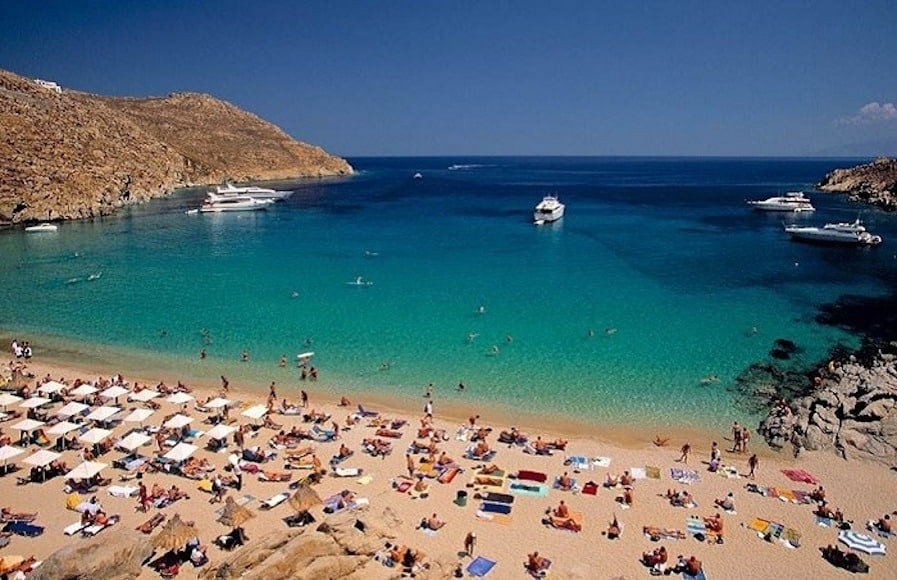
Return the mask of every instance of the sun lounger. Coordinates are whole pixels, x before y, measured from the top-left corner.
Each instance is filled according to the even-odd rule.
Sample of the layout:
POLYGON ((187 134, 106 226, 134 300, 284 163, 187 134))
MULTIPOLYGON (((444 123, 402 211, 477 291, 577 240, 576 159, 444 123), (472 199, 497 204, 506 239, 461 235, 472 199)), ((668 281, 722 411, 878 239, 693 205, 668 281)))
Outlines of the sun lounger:
POLYGON ((466 567, 466 572, 471 576, 479 578, 482 578, 488 575, 496 565, 496 561, 491 560, 482 556, 478 556, 466 567))
POLYGON ((35 537, 43 534, 44 530, 44 527, 24 522, 9 522, 4 526, 3 531, 13 533, 17 535, 28 537, 35 537))
POLYGON ((86 526, 80 520, 73 523, 63 529, 64 534, 68 536, 74 535, 82 531, 86 526))
POLYGON ((113 526, 120 521, 120 515, 113 515, 109 517, 107 522, 103 524, 95 524, 85 527, 82 531, 82 536, 87 537, 94 536, 105 529, 113 526))
POLYGON ((161 513, 156 513, 153 517, 148 520, 135 528, 138 531, 145 534, 149 534, 159 525, 167 518, 166 514, 159 512, 161 513))
POLYGON ((292 492, 286 491, 277 494, 265 500, 260 503, 260 509, 267 510, 271 509, 279 505, 285 501, 290 497, 291 493, 292 492))
POLYGON ((292 473, 288 472, 272 472, 260 471, 257 477, 258 481, 271 482, 283 482, 290 481, 292 477, 292 473))

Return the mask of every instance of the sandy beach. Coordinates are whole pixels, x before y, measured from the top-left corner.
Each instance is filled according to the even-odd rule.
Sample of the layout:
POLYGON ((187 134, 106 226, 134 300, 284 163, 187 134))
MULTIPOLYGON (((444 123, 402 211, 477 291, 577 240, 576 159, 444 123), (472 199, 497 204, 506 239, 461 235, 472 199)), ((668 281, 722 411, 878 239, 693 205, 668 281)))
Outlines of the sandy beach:
MULTIPOLYGON (((447 434, 436 446, 456 462, 461 471, 447 484, 430 478, 427 497, 415 499, 393 487, 407 473, 406 450, 413 442, 430 443, 416 437, 427 398, 421 397, 420 409, 392 409, 384 400, 352 400, 350 407, 339 406, 341 392, 308 383, 309 408, 333 416, 320 427, 330 429, 333 421, 341 427, 338 440, 321 443, 307 441, 325 466, 344 444, 355 453, 339 465, 362 470, 363 478, 326 475, 314 489, 324 498, 348 489, 358 498, 367 498, 366 518, 378 519, 388 507, 401 521, 396 542, 424 551, 432 561, 460 562, 465 568, 472 558, 459 556, 469 531, 477 535, 475 554, 497 562, 489 578, 524 578, 527 555, 535 550, 552 561, 549 576, 561 578, 634 578, 650 576, 649 568, 639 561, 643 553, 665 545, 673 567, 679 554, 701 559, 707 578, 779 577, 786 578, 839 577, 846 574, 821 558, 820 547, 837 544, 838 528, 818 525, 813 505, 790 502, 791 490, 810 493, 817 485, 791 480, 781 470, 802 469, 824 486, 830 507, 839 509, 859 532, 867 521, 897 510, 895 475, 887 466, 819 453, 804 453, 797 457, 771 452, 755 435, 748 453, 732 453, 729 433, 710 434, 684 427, 662 434, 670 439, 664 447, 650 443, 656 433, 600 433, 582 425, 516 423, 513 417, 479 416, 475 426, 491 429, 485 440, 497 454, 487 462, 463 458, 473 431, 466 428, 468 407, 441 408, 437 392, 433 399, 434 428, 447 434), (377 429, 366 416, 348 428, 347 417, 356 412, 359 403, 380 413, 380 418, 407 420, 390 441, 393 451, 384 457, 373 457, 363 451, 363 440, 375 438, 377 429), (498 434, 514 426, 528 436, 529 441, 567 439, 565 448, 544 456, 525 453, 523 446, 498 443, 498 434), (687 532, 689 516, 707 517, 722 513, 724 542, 699 541, 687 532), (545 526, 546 510, 556 508, 562 499, 572 512, 582 513, 582 531, 576 532, 545 526), (490 491, 513 496, 510 513, 488 519, 477 515, 482 502, 476 496, 490 491), (758 518, 799 532, 799 548, 773 537, 766 542, 756 530, 758 518), (625 470, 635 476, 630 508, 617 501, 625 489, 602 487, 608 475, 621 476, 625 470), (493 489, 471 484, 483 465, 496 465, 504 474, 493 489), (682 531, 684 538, 654 541, 642 532, 645 525, 682 531), (694 507, 674 507, 664 496, 670 489, 690 491, 694 507), (512 477, 522 470, 545 474, 547 486, 511 485, 525 483, 512 477), (447 524, 435 533, 424 533, 417 524, 434 513, 447 524), (723 470, 708 472, 712 440, 720 442, 723 470), (576 480, 576 491, 550 490, 553 480, 565 473, 576 480), (687 485, 670 479, 672 470, 692 469, 700 479, 687 485), (737 513, 723 513, 713 502, 733 493, 737 513), (623 527, 620 539, 610 540, 603 534, 615 516, 623 527), (776 498, 748 491, 746 485, 781 489, 776 498), (759 455, 755 479, 747 478, 749 454, 759 455), (686 441, 692 448, 687 463, 680 461, 680 449, 686 441), (595 495, 582 492, 588 481, 598 483, 595 495), (577 465, 565 465, 565 459, 576 456, 585 460, 577 465), (467 493, 466 505, 457 500, 459 491, 467 493)), ((0 479, 5 505, 15 512, 38 512, 35 523, 46 528, 38 537, 13 536, 1 555, 19 554, 43 560, 65 544, 91 541, 62 533, 80 514, 66 509, 65 476, 19 486, 17 478, 29 475, 23 460, 40 448, 34 444, 9 462, 20 468, 0 479)), ((148 472, 142 476, 147 487, 177 485, 190 496, 167 507, 140 512, 137 498, 111 497, 102 486, 95 494, 106 512, 122 516, 117 526, 133 529, 158 512, 196 522, 211 561, 202 568, 181 567, 179 577, 191 578, 233 555, 209 544, 230 528, 218 523, 210 495, 198 489, 198 481, 174 475, 148 472)), ((285 526, 281 519, 294 512, 286 502, 268 511, 259 510, 262 501, 286 490, 290 483, 262 481, 246 470, 242 490, 229 489, 228 496, 253 498, 244 505, 256 515, 243 525, 251 541, 239 550, 252 550, 253 541, 285 526)), ((76 368, 35 360, 27 366, 38 377, 91 380, 114 375, 118 369, 76 368)), ((252 404, 265 404, 265 385, 253 385, 252 391, 233 388, 224 396, 240 403, 228 413, 233 425, 255 423, 239 413, 252 404)), ((263 470, 284 471, 285 449, 273 449, 268 442, 278 431, 263 428, 247 433, 245 445, 277 452, 276 457, 260 465, 263 470)), ((893 554, 874 556, 859 554, 871 567, 870 578, 894 578, 897 572, 893 554)), ((211 452, 199 435, 195 457, 205 459, 222 474, 235 445, 230 437, 228 452, 211 452)), ((101 473, 116 485, 137 485, 137 480, 119 481, 126 472, 111 465, 125 453, 113 449, 97 460, 109 464, 101 473)), ((219 394, 217 375, 210 372, 208 383, 189 385, 198 402, 219 394)), ((271 419, 287 429, 312 427, 298 415, 271 414, 271 419)), ((208 432, 211 413, 199 412, 191 402, 185 409, 195 419, 190 428, 208 432)), ((143 425, 160 425, 165 417, 182 409, 157 397, 162 406, 143 425)), ((125 377, 131 385, 176 384, 176 377, 125 377)), ((277 386, 278 396, 298 405, 297 387, 277 386)), ((61 456, 71 469, 81 462, 78 451, 68 450, 61 456)), ((111 437, 120 439, 136 425, 118 422, 111 437)), ((384 577, 398 576, 400 569, 377 565, 374 569, 384 577)), ((19 419, 3 422, 3 433, 17 441, 19 433, 10 429, 19 419)), ((56 402, 42 408, 51 419, 63 403, 56 402)), ((120 406, 126 410, 144 407, 121 396, 120 406)), ((139 452, 153 457, 157 446, 152 440, 139 452)), ((328 518, 319 505, 311 511, 319 522, 328 518)), ((419 472, 426 453, 411 456, 419 472)), ((160 576, 145 566, 140 579, 160 576)), ((293 483, 309 472, 291 470, 293 483)), ((892 552, 895 539, 880 539, 892 552)))

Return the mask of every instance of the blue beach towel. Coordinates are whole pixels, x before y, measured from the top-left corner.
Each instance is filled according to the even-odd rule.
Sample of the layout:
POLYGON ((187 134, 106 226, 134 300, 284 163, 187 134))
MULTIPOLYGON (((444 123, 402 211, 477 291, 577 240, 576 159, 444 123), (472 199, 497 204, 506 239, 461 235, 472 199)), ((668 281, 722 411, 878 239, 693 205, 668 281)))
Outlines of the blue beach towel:
POLYGON ((538 497, 543 497, 548 495, 549 490, 547 485, 533 482, 513 482, 509 484, 509 491, 514 494, 519 495, 526 495, 538 497))
POLYGON ((683 580, 707 580, 704 571, 700 570, 697 575, 691 575, 685 572, 682 573, 683 580))
POLYGON ((576 470, 589 470, 593 467, 590 459, 586 457, 582 456, 568 456, 564 463, 569 466, 576 470))
POLYGON ((510 514, 513 506, 506 504, 485 502, 481 504, 480 511, 491 513, 506 514, 510 514))
POLYGON ((693 536, 699 535, 705 535, 706 537, 707 531, 706 526, 702 519, 694 516, 690 516, 687 520, 686 525, 688 533, 693 536))
POLYGON ((467 573, 473 576, 483 578, 496 566, 496 562, 482 556, 477 556, 468 566, 466 569, 467 573))
POLYGON ((44 531, 44 527, 20 521, 16 521, 7 523, 3 530, 4 531, 13 533, 22 536, 33 537, 41 535, 44 531))

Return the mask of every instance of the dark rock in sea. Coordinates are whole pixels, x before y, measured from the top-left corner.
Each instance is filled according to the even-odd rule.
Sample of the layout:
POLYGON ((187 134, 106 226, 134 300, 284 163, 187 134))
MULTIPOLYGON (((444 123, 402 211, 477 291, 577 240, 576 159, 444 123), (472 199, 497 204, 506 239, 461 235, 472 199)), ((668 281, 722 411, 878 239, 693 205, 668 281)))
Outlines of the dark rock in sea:
POLYGON ((792 341, 788 339, 783 338, 775 339, 775 348, 785 353, 790 355, 795 353, 800 352, 801 349, 792 341))
POLYGON ((778 348, 774 348, 776 349, 771 350, 769 354, 775 359, 784 360, 790 360, 790 353, 784 350, 778 348))

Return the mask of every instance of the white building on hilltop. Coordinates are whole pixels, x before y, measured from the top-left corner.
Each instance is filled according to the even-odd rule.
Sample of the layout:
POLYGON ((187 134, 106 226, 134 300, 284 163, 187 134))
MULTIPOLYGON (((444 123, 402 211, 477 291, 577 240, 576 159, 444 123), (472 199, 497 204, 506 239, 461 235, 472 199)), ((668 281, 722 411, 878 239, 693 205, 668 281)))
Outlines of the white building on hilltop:
POLYGON ((55 82, 39 79, 33 79, 37 84, 44 88, 61 94, 63 88, 55 82))

